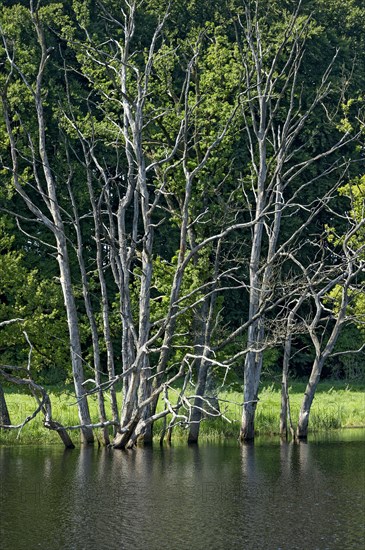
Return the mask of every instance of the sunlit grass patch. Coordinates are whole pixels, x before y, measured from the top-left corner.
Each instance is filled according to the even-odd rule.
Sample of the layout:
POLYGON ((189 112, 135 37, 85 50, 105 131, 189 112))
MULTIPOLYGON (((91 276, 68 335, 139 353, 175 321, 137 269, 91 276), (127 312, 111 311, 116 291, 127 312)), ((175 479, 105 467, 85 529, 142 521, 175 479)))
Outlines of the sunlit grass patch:
MULTIPOLYGON (((310 431, 329 430, 354 427, 365 427, 365 384, 346 385, 345 383, 324 381, 320 384, 313 403, 310 420, 310 431)), ((223 391, 219 394, 221 411, 229 422, 221 418, 207 418, 202 421, 200 435, 202 439, 213 440, 238 437, 242 410, 243 394, 237 391, 223 391)), ((274 434, 279 433, 279 421, 281 397, 279 384, 267 384, 261 388, 256 414, 256 430, 259 435, 274 434)), ((59 436, 55 433, 44 428, 42 415, 40 414, 20 431, 0 430, 0 444, 27 444, 31 443, 54 444, 61 444, 59 436)), ((79 424, 76 403, 71 388, 52 387, 48 389, 52 404, 53 418, 66 426, 79 424)), ((33 397, 21 392, 6 389, 6 398, 12 423, 17 425, 35 410, 36 402, 33 397)), ((293 423, 297 422, 305 384, 294 381, 289 390, 293 423)), ((89 400, 91 417, 94 422, 99 421, 96 396, 92 396, 89 400)), ((187 429, 177 425, 173 431, 173 440, 187 440, 187 429)), ((157 441, 163 430, 164 422, 160 420, 155 424, 154 431, 157 441)), ((79 439, 79 432, 72 432, 71 437, 76 444, 79 439)), ((106 398, 106 408, 110 418, 110 400, 106 398)), ((157 410, 161 410, 165 407, 161 398, 157 410)), ((170 394, 171 402, 175 402, 177 395, 170 394)), ((187 411, 180 410, 182 414, 187 414, 187 411)), ((121 399, 119 391, 119 404, 121 399)), ((95 436, 99 437, 98 431, 95 436)))

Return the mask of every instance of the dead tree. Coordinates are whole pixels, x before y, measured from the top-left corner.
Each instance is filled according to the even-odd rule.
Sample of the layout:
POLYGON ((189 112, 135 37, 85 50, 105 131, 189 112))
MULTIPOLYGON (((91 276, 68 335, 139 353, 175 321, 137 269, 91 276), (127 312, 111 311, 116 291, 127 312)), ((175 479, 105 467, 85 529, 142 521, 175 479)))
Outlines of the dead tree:
POLYGON ((208 374, 212 364, 211 353, 212 347, 211 343, 214 336, 214 329, 217 324, 217 318, 216 303, 217 293, 215 292, 218 279, 220 258, 220 244, 218 241, 216 251, 215 266, 213 280, 216 281, 212 289, 212 293, 204 302, 203 316, 202 324, 204 331, 202 344, 199 350, 197 351, 199 359, 199 367, 197 375, 197 381, 195 389, 195 394, 194 403, 190 420, 190 425, 188 437, 188 443, 197 443, 199 435, 201 418, 205 415, 220 416, 220 410, 207 403, 207 398, 204 399, 206 390, 208 374))
POLYGON ((311 296, 315 305, 313 319, 306 323, 308 332, 315 350, 315 355, 310 376, 305 391, 299 415, 297 431, 297 438, 302 439, 307 439, 310 413, 316 390, 321 377, 323 367, 327 359, 333 354, 336 343, 343 327, 354 319, 349 310, 352 301, 358 293, 364 291, 362 283, 358 281, 364 270, 364 263, 363 258, 364 245, 353 248, 352 239, 364 228, 365 218, 357 222, 352 221, 346 234, 342 237, 341 250, 338 254, 339 267, 341 271, 340 277, 334 278, 321 290, 310 287, 311 296), (324 331, 324 323, 333 324, 328 331, 324 331))
POLYGON ((74 445, 65 428, 58 422, 53 420, 51 402, 47 393, 43 387, 33 381, 28 368, 5 365, 0 365, 0 375, 9 382, 16 385, 27 386, 30 390, 37 403, 37 406, 33 413, 25 418, 19 425, 13 425, 9 423, 0 424, 0 428, 3 428, 15 430, 21 430, 26 424, 32 420, 41 412, 44 417, 44 426, 48 429, 57 431, 62 441, 66 448, 74 448, 74 445))
POLYGON ((253 227, 249 269, 249 326, 247 334, 248 352, 245 359, 244 392, 244 403, 240 437, 243 442, 254 439, 254 422, 263 357, 262 349, 265 338, 265 316, 257 314, 264 310, 273 285, 273 265, 282 251, 287 250, 315 218, 330 195, 330 191, 315 204, 306 204, 305 193, 310 185, 337 169, 338 161, 333 155, 354 137, 344 134, 326 150, 304 160, 298 153, 303 147, 297 145, 297 139, 316 110, 324 101, 331 87, 330 76, 334 59, 325 72, 308 107, 303 110, 298 80, 304 53, 309 20, 305 21, 300 17, 301 1, 289 18, 282 36, 275 47, 268 48, 265 42, 265 23, 260 16, 260 2, 254 2, 252 6, 246 4, 244 17, 238 19, 237 34, 242 56, 243 80, 247 91, 241 97, 243 125, 252 168, 251 174, 252 188, 249 195, 253 198, 252 217, 257 220, 253 227), (304 223, 284 242, 280 241, 283 217, 295 212, 307 212, 304 223), (314 164, 328 157, 328 163, 322 174, 313 176, 308 169, 314 164), (280 111, 285 105, 285 115, 280 111))
MULTIPOLYGON (((151 93, 151 82, 156 54, 168 13, 161 17, 152 36, 144 64, 137 66, 132 46, 136 26, 136 2, 128 4, 121 21, 103 7, 103 17, 122 31, 122 39, 117 40, 112 37, 107 44, 97 45, 86 36, 84 50, 97 68, 103 67, 113 84, 112 93, 102 91, 103 101, 118 103, 122 113, 122 120, 108 116, 115 131, 115 167, 106 166, 92 139, 87 138, 81 128, 77 128, 78 134, 86 146, 85 150, 92 160, 94 173, 98 174, 103 190, 100 203, 104 209, 103 232, 109 251, 110 266, 119 292, 122 341, 123 383, 123 403, 121 413, 121 435, 117 435, 114 445, 118 447, 128 444, 128 433, 133 441, 139 435, 149 440, 150 429, 156 417, 157 399, 164 387, 176 336, 177 320, 188 310, 193 308, 195 304, 184 305, 183 283, 187 268, 204 248, 235 230, 241 225, 232 225, 220 233, 214 234, 195 246, 189 243, 189 233, 202 215, 192 216, 192 205, 194 184, 213 151, 219 146, 227 132, 235 112, 235 108, 192 168, 191 164, 191 127, 196 105, 190 103, 191 77, 199 56, 198 45, 187 64, 179 102, 175 107, 176 122, 170 142, 156 144, 156 152, 147 137, 149 126, 166 115, 166 111, 151 116, 147 101, 151 93), (151 312, 154 259, 154 233, 159 224, 164 223, 158 212, 166 207, 169 199, 168 180, 178 170, 183 183, 182 196, 178 213, 180 219, 179 246, 164 319, 151 320, 151 312), (152 367, 150 358, 153 353, 155 359, 152 367), (137 287, 139 296, 134 295, 137 287), (134 305, 137 298, 138 306, 134 305)), ((98 85, 86 65, 84 74, 98 90, 98 85)), ((77 127, 75 120, 70 116, 72 127, 77 127)), ((201 287, 206 293, 210 284, 201 287)))
POLYGON ((332 289, 332 287, 342 280, 342 266, 329 265, 327 254, 323 254, 323 250, 314 242, 313 249, 318 251, 313 257, 312 261, 308 266, 304 266, 298 259, 293 252, 285 255, 288 261, 295 267, 297 274, 291 283, 295 288, 293 297, 286 306, 284 313, 283 360, 282 373, 281 403, 280 420, 280 433, 282 437, 288 438, 288 429, 293 439, 296 438, 295 428, 291 414, 289 392, 289 371, 292 359, 292 345, 297 336, 307 333, 308 313, 303 317, 302 312, 304 308, 310 309, 314 291, 324 295, 332 289))
MULTIPOLYGON (((2 34, 3 41, 7 57, 6 62, 8 73, 5 84, 1 94, 4 120, 9 138, 9 145, 12 165, 9 169, 13 182, 14 188, 34 216, 35 223, 41 223, 53 234, 55 241, 55 248, 68 323, 71 359, 76 396, 78 401, 78 411, 81 424, 86 426, 91 423, 90 415, 85 390, 83 386, 84 377, 78 317, 72 283, 68 246, 62 209, 59 200, 54 173, 48 153, 46 123, 44 108, 43 82, 45 70, 50 58, 50 52, 47 46, 43 27, 31 0, 30 5, 30 16, 37 38, 40 51, 36 79, 35 83, 30 83, 16 62, 16 48, 13 43, 9 44, 6 36, 2 34), (25 134, 29 141, 28 145, 33 157, 30 159, 31 173, 27 181, 23 181, 19 164, 23 156, 21 148, 17 141, 17 135, 14 131, 14 120, 17 116, 16 110, 11 105, 8 95, 9 87, 14 78, 19 78, 25 85, 32 98, 37 120, 38 142, 35 143, 30 133, 25 130, 25 134), (40 206, 32 199, 30 191, 36 189, 40 203, 49 214, 44 213, 40 206), (46 184, 42 186, 42 178, 46 184)), ((86 427, 81 430, 84 442, 92 443, 94 439, 92 430, 86 427)))
MULTIPOLYGON (((62 115, 62 134, 66 136, 61 153, 70 173, 58 177, 48 154, 47 124, 44 106, 46 68, 53 54, 47 47, 45 32, 32 1, 30 12, 40 51, 37 75, 31 84, 15 61, 13 43, 4 36, 8 74, 2 94, 4 120, 9 137, 11 161, 9 169, 15 189, 35 218, 53 234, 67 316, 74 380, 81 424, 67 429, 81 429, 87 441, 92 441, 92 428, 113 426, 116 433, 114 447, 124 448, 142 437, 149 441, 155 420, 171 415, 170 428, 178 422, 187 427, 192 423, 191 440, 197 439, 197 430, 206 402, 205 387, 210 365, 225 369, 244 359, 244 399, 240 439, 246 441, 254 438, 254 422, 264 349, 273 341, 266 335, 267 319, 276 312, 277 306, 299 298, 297 293, 276 295, 276 274, 283 257, 298 242, 334 194, 338 181, 322 196, 310 203, 304 197, 309 186, 337 171, 341 163, 332 157, 353 138, 346 134, 326 150, 304 160, 298 138, 330 90, 331 63, 304 110, 298 81, 309 23, 299 17, 300 1, 276 44, 265 45, 265 25, 259 17, 259 2, 246 5, 245 15, 236 21, 237 41, 241 54, 242 80, 230 113, 201 142, 194 120, 201 98, 196 96, 193 75, 198 72, 203 34, 179 60, 181 83, 178 95, 165 90, 171 101, 153 106, 156 60, 165 41, 164 28, 169 16, 168 10, 158 19, 143 52, 135 40, 140 20, 137 11, 145 4, 134 1, 124 2, 117 14, 100 1, 94 5, 108 32, 99 41, 75 12, 76 35, 62 37, 76 53, 77 63, 69 67, 64 59, 65 88, 72 72, 88 84, 86 97, 78 98, 85 121, 72 103, 72 95, 67 91, 59 111, 62 115), (248 149, 247 177, 235 187, 241 191, 240 213, 245 221, 237 222, 234 216, 200 234, 195 228, 208 217, 204 208, 194 208, 195 186, 235 122, 235 133, 240 125, 248 149), (219 248, 234 235, 243 236, 250 244, 248 278, 237 276, 238 258, 233 269, 237 286, 248 294, 249 313, 240 326, 215 344, 213 337, 216 295, 226 290, 221 283, 231 270, 212 261, 207 278, 190 290, 183 289, 189 269, 206 250, 213 250, 219 259, 219 248), (93 344, 95 385, 89 392, 85 390, 78 314, 69 256, 70 244, 76 252, 83 296, 93 344), (156 231, 173 218, 176 231, 176 255, 168 290, 157 297, 154 281, 156 261, 156 231), (100 338, 90 297, 90 285, 81 219, 92 220, 93 251, 97 275, 109 380, 103 381, 100 375, 100 338), (20 132, 28 144, 25 155, 19 135, 16 109, 7 92, 14 79, 22 81, 34 103, 38 138, 20 122, 20 132), (116 375, 112 342, 107 277, 112 274, 114 296, 118 294, 122 372, 116 375), (204 310, 201 350, 185 335, 179 334, 179 322, 185 315, 204 310), (214 355, 247 332, 247 347, 221 362, 214 355), (288 238, 282 239, 282 217, 303 214, 303 221, 288 238), (100 423, 91 423, 86 395, 98 393, 101 410, 100 423), (77 202, 72 173, 73 162, 83 174, 77 181, 85 193, 87 210, 77 202), (195 364, 200 364, 196 393, 190 401, 185 392, 195 364), (103 393, 111 390, 113 418, 110 422, 103 411, 103 393), (168 399, 178 378, 185 380, 174 405, 168 399), (123 384, 121 412, 118 419, 115 385, 120 380, 123 384), (152 315, 154 299, 163 299, 164 309, 159 318, 152 315), (324 159, 328 162, 320 175, 313 175, 309 169, 324 159), (28 163, 27 180, 22 181, 20 163, 28 163), (163 138, 155 139, 153 126, 161 124, 163 138), (61 200, 62 182, 68 190, 69 201, 61 200), (166 409, 157 413, 157 402, 162 396, 166 409), (174 119, 168 132, 164 126, 165 119, 174 119)), ((294 323, 295 313, 287 322, 288 350, 294 323)))

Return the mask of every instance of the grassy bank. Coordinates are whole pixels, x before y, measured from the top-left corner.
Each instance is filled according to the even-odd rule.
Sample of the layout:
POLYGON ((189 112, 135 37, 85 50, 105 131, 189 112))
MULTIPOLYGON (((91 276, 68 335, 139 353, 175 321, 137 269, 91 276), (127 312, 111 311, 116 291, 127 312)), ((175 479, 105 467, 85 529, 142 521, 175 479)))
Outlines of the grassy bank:
MULTIPOLYGON (((334 381, 320 383, 312 408, 310 423, 310 431, 316 431, 355 427, 365 427, 365 383, 354 383, 350 384, 334 381)), ((201 428, 202 438, 213 439, 238 436, 240 421, 242 397, 241 393, 232 391, 220 393, 221 403, 221 410, 230 422, 220 419, 203 421, 201 428)), ((280 401, 280 385, 264 385, 261 391, 256 416, 256 428, 259 435, 278 433, 279 425, 280 401)), ((58 434, 45 429, 42 424, 42 418, 39 414, 35 419, 26 425, 20 432, 0 430, 0 444, 61 444, 58 434)), ((54 418, 64 425, 78 424, 78 418, 74 398, 67 388, 55 388, 49 388, 54 418)), ((28 395, 7 389, 5 392, 12 423, 16 425, 33 412, 35 405, 34 399, 28 395)), ((297 422, 300 405, 305 387, 304 383, 295 382, 291 385, 290 394, 293 421, 297 422)), ((96 398, 90 400, 90 408, 93 421, 98 419, 96 398)), ((176 428, 174 436, 180 439, 187 436, 186 431, 181 428, 176 428)), ((156 436, 162 428, 163 422, 159 421, 156 425, 156 436)), ((79 438, 77 432, 72 432, 72 438, 76 444, 79 438)))

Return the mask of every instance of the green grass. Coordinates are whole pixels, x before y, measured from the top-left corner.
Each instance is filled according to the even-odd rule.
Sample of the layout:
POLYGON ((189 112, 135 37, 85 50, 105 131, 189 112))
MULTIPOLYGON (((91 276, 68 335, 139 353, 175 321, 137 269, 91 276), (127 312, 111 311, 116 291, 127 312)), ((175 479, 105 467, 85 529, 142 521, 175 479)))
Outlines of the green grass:
MULTIPOLYGON (((365 384, 349 384, 338 382, 325 382, 319 384, 311 410, 310 425, 311 431, 356 427, 365 427, 365 384)), ((271 385, 263 388, 260 395, 260 402, 257 409, 257 431, 264 433, 277 433, 279 429, 280 397, 280 385, 271 385)), ((305 388, 305 383, 294 383, 290 388, 290 394, 291 411, 294 424, 298 421, 299 412, 305 388)))
MULTIPOLYGON (((348 384, 336 381, 319 383, 319 385, 311 411, 310 432, 355 427, 365 427, 365 383, 348 384)), ((242 394, 235 391, 221 393, 221 410, 230 421, 228 422, 220 418, 204 420, 201 426, 201 439, 214 440, 238 436, 241 412, 242 394)), ((280 398, 280 384, 263 385, 260 393, 256 416, 256 430, 259 435, 277 434, 279 430, 280 398)), ((15 430, 10 431, 0 430, 0 444, 62 444, 57 434, 44 428, 42 422, 42 416, 38 415, 19 432, 15 430)), ((75 402, 71 388, 48 388, 51 399, 54 419, 65 425, 79 424, 75 402)), ((32 413, 35 407, 35 400, 27 394, 6 389, 5 394, 12 422, 17 425, 28 415, 32 413)), ((294 382, 290 388, 290 396, 293 421, 297 422, 301 402, 306 383, 294 382)), ((92 421, 98 421, 96 397, 89 400, 92 421)), ((188 437, 185 429, 176 426, 173 438, 180 440, 188 437)), ((162 428, 163 420, 156 422, 155 433, 157 437, 162 428)), ((78 432, 70 432, 75 444, 79 439, 78 432)))

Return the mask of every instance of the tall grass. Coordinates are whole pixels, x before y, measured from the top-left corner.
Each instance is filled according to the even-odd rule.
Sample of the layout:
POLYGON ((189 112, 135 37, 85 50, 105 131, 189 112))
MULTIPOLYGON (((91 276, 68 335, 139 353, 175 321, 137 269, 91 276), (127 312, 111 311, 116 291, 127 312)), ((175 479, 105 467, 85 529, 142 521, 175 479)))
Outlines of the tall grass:
MULTIPOLYGON (((329 430, 352 427, 365 427, 365 384, 353 384, 349 385, 339 382, 321 382, 318 388, 312 408, 310 420, 310 431, 329 430)), ((239 432, 242 399, 242 394, 236 391, 220 392, 221 410, 229 421, 220 418, 203 420, 201 426, 201 438, 212 440, 237 437, 239 432)), ((280 395, 280 385, 271 384, 262 387, 256 414, 256 430, 259 435, 279 433, 280 395)), ((21 431, 0 430, 0 444, 62 444, 57 434, 44 428, 41 414, 25 426, 21 431)), ((50 388, 49 393, 52 404, 54 419, 66 426, 79 423, 74 396, 65 388, 50 388)), ((17 425, 27 416, 32 413, 35 407, 35 399, 28 395, 7 389, 5 392, 12 423, 17 425)), ((290 397, 293 422, 297 422, 305 385, 297 382, 290 387, 290 397)), ((174 428, 173 437, 180 440, 187 438, 187 431, 182 427, 178 426, 174 428)), ((96 422, 98 418, 96 397, 89 400, 92 420, 96 422)), ((156 422, 155 432, 157 438, 163 427, 163 420, 156 422)), ((78 432, 70 432, 75 444, 79 439, 78 432)), ((110 408, 107 400, 107 410, 110 415, 110 408)))

